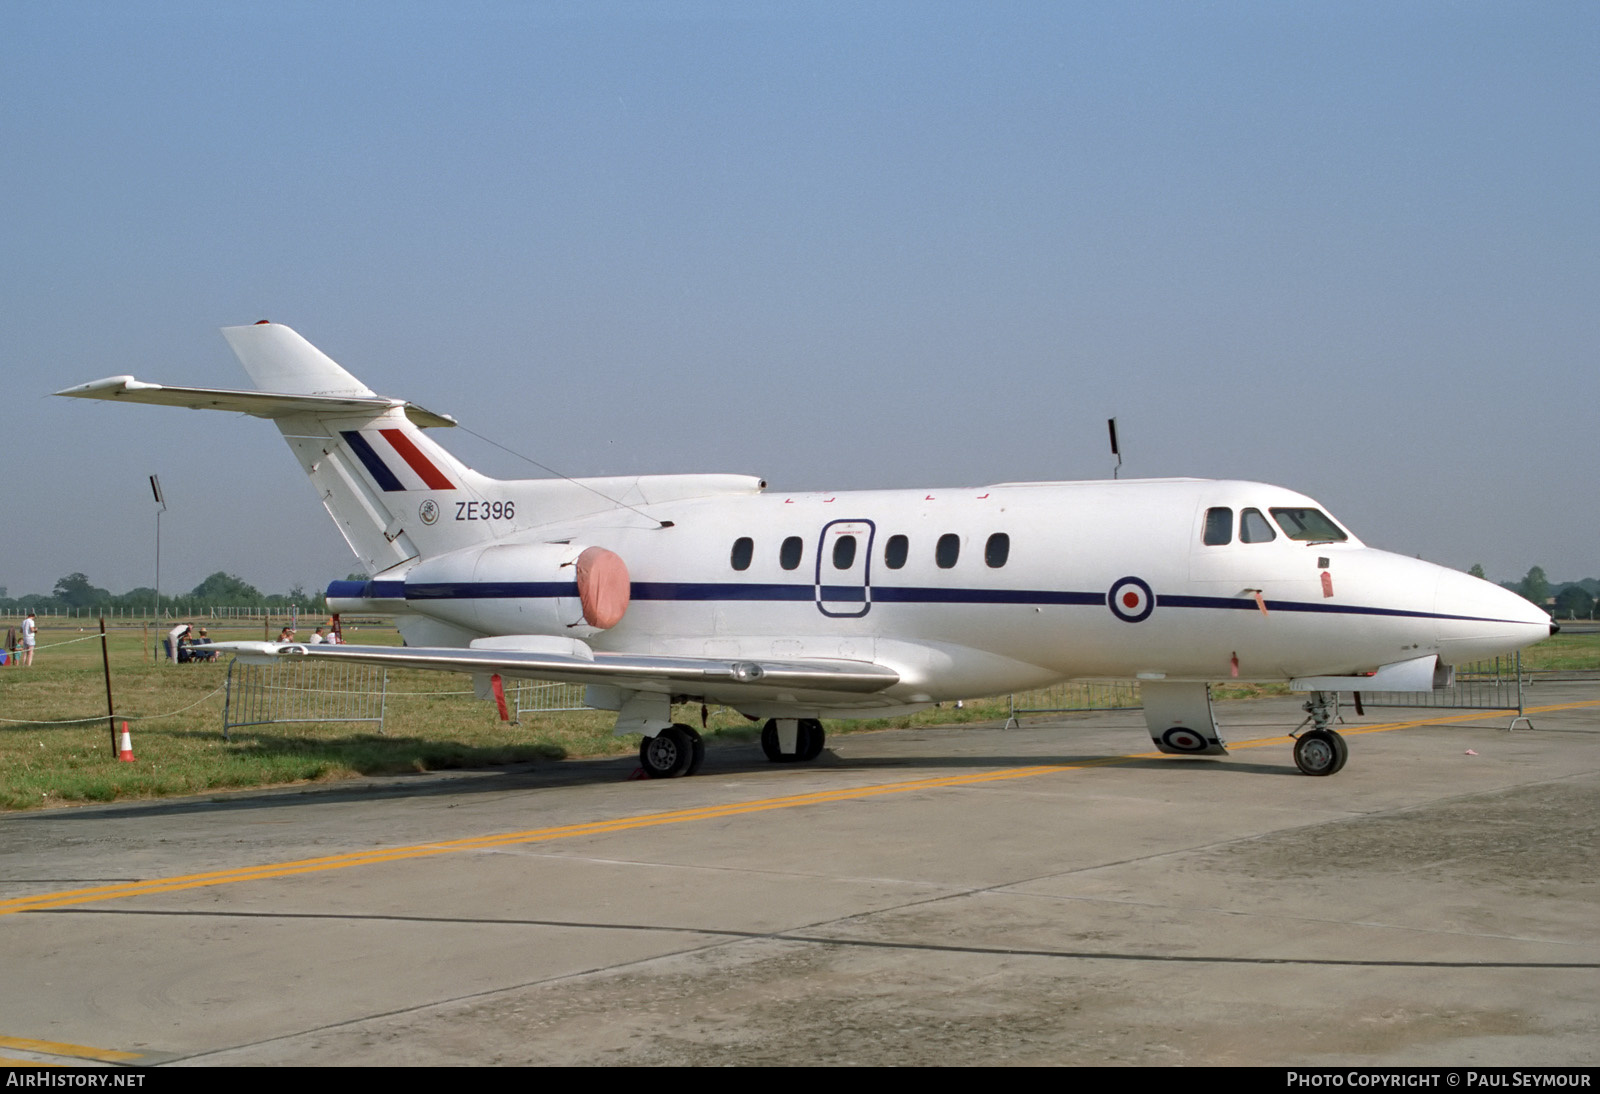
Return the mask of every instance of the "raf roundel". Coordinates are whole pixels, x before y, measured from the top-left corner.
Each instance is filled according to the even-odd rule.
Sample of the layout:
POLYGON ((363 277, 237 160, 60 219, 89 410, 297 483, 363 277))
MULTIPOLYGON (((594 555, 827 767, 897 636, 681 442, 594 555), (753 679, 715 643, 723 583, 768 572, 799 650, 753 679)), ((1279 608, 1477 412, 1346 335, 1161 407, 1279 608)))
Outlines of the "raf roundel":
POLYGON ((1107 596, 1107 603, 1111 610, 1118 618, 1131 623, 1139 622, 1150 616, 1156 605, 1156 598, 1148 584, 1137 577, 1129 576, 1118 580, 1112 586, 1107 596))
POLYGON ((1209 742, 1199 734, 1187 727, 1171 727, 1162 734, 1161 741, 1175 752, 1186 753, 1206 752, 1209 742))

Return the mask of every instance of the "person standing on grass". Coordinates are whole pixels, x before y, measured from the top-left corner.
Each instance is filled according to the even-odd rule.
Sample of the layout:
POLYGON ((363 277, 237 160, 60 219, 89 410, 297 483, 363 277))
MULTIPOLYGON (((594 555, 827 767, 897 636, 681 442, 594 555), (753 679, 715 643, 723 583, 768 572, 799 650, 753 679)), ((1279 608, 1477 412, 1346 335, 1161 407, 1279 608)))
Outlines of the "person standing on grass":
POLYGON ((182 640, 190 632, 190 624, 184 623, 179 623, 170 630, 168 641, 170 655, 175 663, 181 662, 187 659, 180 655, 180 644, 182 640))
POLYGON ((23 624, 22 633, 23 650, 22 655, 22 663, 24 667, 31 667, 36 644, 37 626, 34 611, 30 610, 23 624))

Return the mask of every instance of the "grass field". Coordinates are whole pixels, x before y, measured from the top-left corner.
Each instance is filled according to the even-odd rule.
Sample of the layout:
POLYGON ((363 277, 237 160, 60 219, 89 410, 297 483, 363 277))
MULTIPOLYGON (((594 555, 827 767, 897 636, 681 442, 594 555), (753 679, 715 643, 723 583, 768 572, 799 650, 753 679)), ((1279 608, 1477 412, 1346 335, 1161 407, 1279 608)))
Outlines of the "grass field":
MULTIPOLYGON (((475 700, 466 676, 393 670, 389 675, 385 731, 339 724, 268 725, 234 729, 231 742, 222 740, 222 692, 228 662, 175 665, 155 659, 150 648, 160 637, 136 627, 111 628, 108 643, 116 721, 129 721, 137 762, 118 763, 107 711, 98 626, 54 626, 46 619, 33 668, 0 668, 0 808, 11 810, 80 802, 163 796, 384 774, 481 767, 536 760, 632 753, 638 738, 616 738, 609 730, 615 715, 604 712, 575 712, 525 716, 522 725, 500 723, 493 704, 475 700)), ((1600 668, 1600 634, 1561 634, 1524 652, 1524 668, 1600 668)), ((928 711, 910 718, 829 724, 829 732, 921 724, 944 724, 1005 718, 1008 704, 1001 698, 928 711)), ((713 708, 705 735, 751 739, 757 727, 733 711, 713 708)), ((365 644, 399 644, 392 625, 369 626, 347 633, 348 640, 365 644)), ((216 641, 263 638, 260 624, 211 629, 216 641)), ((1282 689, 1217 688, 1217 698, 1242 698, 1282 689)), ((678 709, 678 720, 698 726, 698 706, 678 709)))

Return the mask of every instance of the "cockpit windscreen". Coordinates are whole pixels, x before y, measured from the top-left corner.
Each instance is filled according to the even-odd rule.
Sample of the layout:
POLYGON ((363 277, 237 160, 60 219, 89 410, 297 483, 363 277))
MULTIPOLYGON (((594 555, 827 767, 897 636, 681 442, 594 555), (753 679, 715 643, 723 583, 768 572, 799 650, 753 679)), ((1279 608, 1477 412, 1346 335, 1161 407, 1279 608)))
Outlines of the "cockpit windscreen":
POLYGON ((1305 542, 1342 542, 1347 540, 1347 535, 1319 510, 1312 508, 1283 508, 1273 507, 1270 511, 1274 519, 1290 539, 1305 542))

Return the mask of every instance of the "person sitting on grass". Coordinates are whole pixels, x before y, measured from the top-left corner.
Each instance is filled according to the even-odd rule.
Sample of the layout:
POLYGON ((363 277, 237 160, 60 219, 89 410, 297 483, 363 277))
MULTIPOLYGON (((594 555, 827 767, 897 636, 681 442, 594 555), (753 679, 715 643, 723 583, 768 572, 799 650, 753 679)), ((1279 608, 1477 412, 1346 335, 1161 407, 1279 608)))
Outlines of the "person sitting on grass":
POLYGON ((201 646, 209 646, 213 644, 205 627, 201 627, 189 650, 189 656, 192 661, 200 661, 215 662, 218 656, 216 650, 203 651, 195 648, 201 646))

